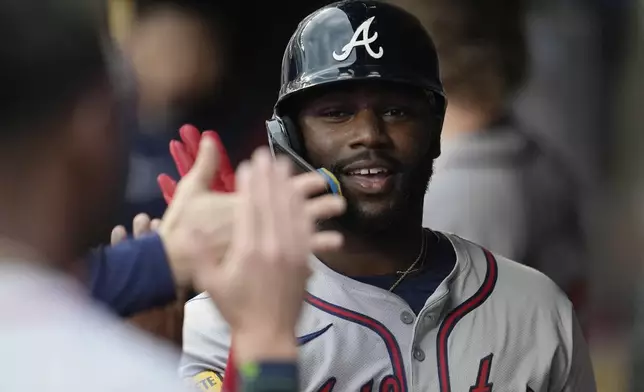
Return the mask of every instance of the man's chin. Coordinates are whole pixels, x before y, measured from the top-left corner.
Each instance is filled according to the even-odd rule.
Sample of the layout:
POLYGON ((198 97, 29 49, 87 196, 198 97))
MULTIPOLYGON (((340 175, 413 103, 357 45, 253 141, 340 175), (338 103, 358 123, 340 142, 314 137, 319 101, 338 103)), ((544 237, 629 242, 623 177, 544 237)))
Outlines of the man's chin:
POLYGON ((373 234, 390 230, 396 227, 396 222, 401 216, 395 209, 387 208, 380 208, 376 209, 371 206, 371 208, 358 210, 350 208, 344 215, 336 219, 336 222, 346 229, 361 234, 373 233, 373 234))

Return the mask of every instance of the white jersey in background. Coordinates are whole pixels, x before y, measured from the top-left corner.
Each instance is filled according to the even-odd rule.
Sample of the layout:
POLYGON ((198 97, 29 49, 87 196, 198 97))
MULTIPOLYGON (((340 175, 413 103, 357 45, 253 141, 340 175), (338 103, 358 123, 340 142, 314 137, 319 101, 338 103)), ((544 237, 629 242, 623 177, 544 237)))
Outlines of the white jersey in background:
MULTIPOLYGON (((444 392, 573 392, 592 392, 596 390, 589 354, 570 302, 552 281, 539 272, 490 253, 478 246, 453 235, 447 235, 455 249, 457 257, 455 268, 431 296, 417 316, 400 297, 385 290, 353 280, 333 271, 316 259, 312 260, 315 271, 308 285, 308 297, 296 331, 299 338, 301 390, 309 392, 433 391, 444 392)), ((224 374, 230 343, 230 330, 209 298, 203 294, 186 303, 181 376, 201 379, 211 371, 224 374)))

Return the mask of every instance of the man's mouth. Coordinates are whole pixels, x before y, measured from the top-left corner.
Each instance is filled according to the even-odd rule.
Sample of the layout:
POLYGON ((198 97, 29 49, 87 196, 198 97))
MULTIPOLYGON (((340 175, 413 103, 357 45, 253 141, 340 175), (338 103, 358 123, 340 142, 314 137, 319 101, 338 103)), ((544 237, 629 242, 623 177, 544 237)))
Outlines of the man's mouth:
POLYGON ((351 188, 361 193, 376 194, 388 193, 393 189, 395 172, 393 168, 382 164, 378 162, 357 162, 344 169, 342 173, 343 186, 351 188))
POLYGON ((346 174, 353 176, 357 176, 362 175, 362 176, 371 175, 387 175, 389 172, 389 170, 385 168, 365 168, 363 169, 358 169, 350 171, 346 174))

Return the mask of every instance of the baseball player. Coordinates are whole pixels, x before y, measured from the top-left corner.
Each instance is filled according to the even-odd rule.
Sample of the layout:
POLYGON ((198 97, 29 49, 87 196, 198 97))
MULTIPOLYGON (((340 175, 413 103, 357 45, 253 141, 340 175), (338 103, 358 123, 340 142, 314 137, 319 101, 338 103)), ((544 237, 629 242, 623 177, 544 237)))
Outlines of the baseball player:
MULTIPOLYGON (((309 258, 314 272, 308 283, 306 301, 295 332, 299 347, 300 387, 307 392, 434 391, 446 392, 545 391, 596 391, 589 355, 571 303, 552 281, 537 271, 494 254, 455 235, 422 228, 423 200, 432 172, 433 163, 440 153, 440 134, 446 106, 434 44, 416 18, 396 6, 370 0, 334 2, 303 19, 286 47, 282 68, 281 88, 273 117, 268 123, 270 145, 275 153, 293 151, 314 167, 327 169, 338 178, 349 206, 343 217, 322 222, 321 227, 340 231, 346 240, 341 251, 319 252, 309 258)), ((181 374, 192 378, 205 390, 217 390, 229 364, 229 351, 236 338, 211 300, 204 293, 186 304, 181 374)))

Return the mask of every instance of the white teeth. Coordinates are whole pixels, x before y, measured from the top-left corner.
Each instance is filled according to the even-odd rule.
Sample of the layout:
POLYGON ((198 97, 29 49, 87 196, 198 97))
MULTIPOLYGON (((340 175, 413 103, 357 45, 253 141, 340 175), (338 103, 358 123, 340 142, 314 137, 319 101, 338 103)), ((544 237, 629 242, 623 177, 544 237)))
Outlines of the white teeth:
POLYGON ((387 172, 387 170, 383 168, 372 168, 368 169, 358 169, 350 172, 349 174, 352 175, 371 175, 385 173, 387 172))

